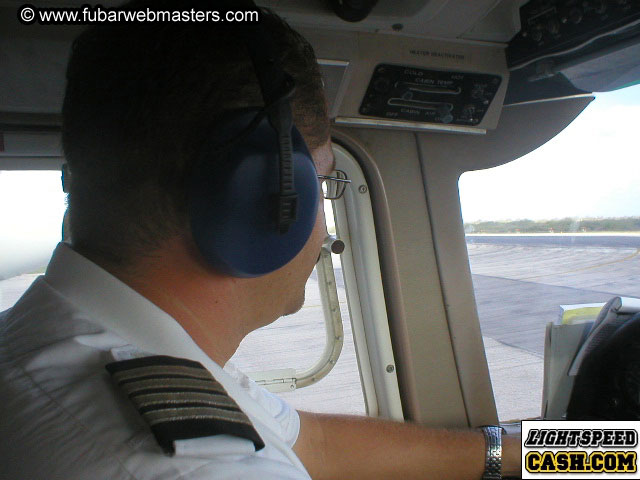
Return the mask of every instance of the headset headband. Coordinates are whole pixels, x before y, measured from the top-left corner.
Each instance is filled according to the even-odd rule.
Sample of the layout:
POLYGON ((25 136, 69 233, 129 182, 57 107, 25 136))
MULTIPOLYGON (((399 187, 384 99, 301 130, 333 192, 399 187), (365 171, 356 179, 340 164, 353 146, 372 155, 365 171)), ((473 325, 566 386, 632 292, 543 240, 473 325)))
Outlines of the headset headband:
MULTIPOLYGON (((300 133, 293 123, 290 100, 294 91, 294 80, 282 68, 276 42, 268 30, 270 17, 265 14, 257 22, 230 25, 235 38, 247 48, 263 98, 264 108, 234 108, 217 117, 210 134, 203 144, 189 176, 189 211, 191 230, 196 245, 208 264, 215 269, 236 277, 255 277, 273 272, 291 261, 305 246, 315 228, 321 192, 313 159, 300 133)), ((232 8, 257 8, 254 2, 238 2, 232 8)))
MULTIPOLYGON (((265 111, 271 126, 277 132, 279 147, 279 193, 275 201, 276 222, 280 234, 286 233, 291 225, 297 220, 297 207, 298 199, 294 182, 292 133, 293 121, 290 103, 295 87, 294 79, 284 71, 279 59, 277 46, 261 20, 254 25, 250 25, 246 31, 246 43, 262 93, 265 111)), ((253 1, 248 1, 249 7, 259 10, 253 1)))

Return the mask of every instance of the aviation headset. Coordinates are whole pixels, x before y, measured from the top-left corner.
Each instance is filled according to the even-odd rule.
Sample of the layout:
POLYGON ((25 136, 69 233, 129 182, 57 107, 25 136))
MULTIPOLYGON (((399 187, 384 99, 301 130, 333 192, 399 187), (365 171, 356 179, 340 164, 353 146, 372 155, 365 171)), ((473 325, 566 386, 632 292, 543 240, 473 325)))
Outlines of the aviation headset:
POLYGON ((290 102, 295 86, 293 78, 282 69, 274 40, 260 21, 244 30, 245 41, 260 87, 264 103, 264 108, 237 109, 226 113, 223 121, 217 124, 201 148, 189 176, 188 184, 189 212, 192 235, 200 252, 209 265, 219 271, 235 277, 257 277, 281 268, 299 253, 309 239, 316 220, 320 191, 314 163, 302 136, 293 124, 290 102))

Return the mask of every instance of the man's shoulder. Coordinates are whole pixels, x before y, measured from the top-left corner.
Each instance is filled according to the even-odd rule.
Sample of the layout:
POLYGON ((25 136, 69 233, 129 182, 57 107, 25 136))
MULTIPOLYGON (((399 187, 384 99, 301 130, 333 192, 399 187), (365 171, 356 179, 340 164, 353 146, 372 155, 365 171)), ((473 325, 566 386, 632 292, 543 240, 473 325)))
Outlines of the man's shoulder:
MULTIPOLYGON (((0 402, 3 406, 0 453, 4 471, 12 478, 120 478, 180 478, 184 479, 215 478, 307 478, 304 473, 268 448, 257 452, 254 441, 223 429, 218 433, 203 429, 203 435, 177 442, 179 447, 169 455, 162 449, 145 414, 154 422, 164 419, 170 424, 185 412, 193 413, 192 419, 203 413, 210 414, 212 410, 180 410, 170 403, 176 400, 186 400, 185 408, 201 408, 202 404, 189 404, 194 400, 210 402, 207 394, 197 395, 182 381, 182 392, 160 398, 155 390, 142 391, 146 403, 165 402, 160 409, 147 405, 135 406, 126 391, 111 378, 105 366, 114 361, 110 346, 117 345, 118 339, 111 333, 84 319, 40 285, 35 287, 33 301, 24 301, 0 320, 0 402)), ((156 385, 162 384, 156 372, 138 371, 125 383, 137 382, 144 387, 147 379, 156 385)), ((226 416, 236 420, 239 413, 232 410, 226 416)), ((224 417, 225 406, 218 404, 220 416, 224 417)), ((203 427, 196 422, 190 426, 197 429, 203 427)))

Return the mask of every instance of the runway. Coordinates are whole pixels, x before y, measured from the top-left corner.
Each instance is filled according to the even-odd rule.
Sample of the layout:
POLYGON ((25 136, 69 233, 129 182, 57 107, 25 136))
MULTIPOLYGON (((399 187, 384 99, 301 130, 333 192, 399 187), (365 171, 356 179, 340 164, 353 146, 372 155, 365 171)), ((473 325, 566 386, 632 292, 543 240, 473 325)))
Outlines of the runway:
POLYGON ((466 236, 467 243, 471 244, 476 243, 486 243, 502 245, 550 246, 581 247, 630 248, 640 248, 640 234, 621 234, 617 235, 597 234, 537 234, 527 235, 523 234, 519 235, 476 235, 470 234, 466 236))
POLYGON ((559 312, 559 305, 585 303, 604 302, 616 295, 640 297, 640 236, 625 236, 516 235, 512 236, 467 236, 467 245, 478 310, 483 334, 508 345, 524 349, 534 354, 543 355, 544 328, 547 323, 556 319, 559 312))
POLYGON ((544 336, 546 324, 555 321, 560 313, 559 305, 604 302, 617 295, 640 297, 640 236, 542 235, 483 236, 467 236, 467 246, 479 317, 498 413, 501 420, 532 418, 540 415, 542 401, 544 336))

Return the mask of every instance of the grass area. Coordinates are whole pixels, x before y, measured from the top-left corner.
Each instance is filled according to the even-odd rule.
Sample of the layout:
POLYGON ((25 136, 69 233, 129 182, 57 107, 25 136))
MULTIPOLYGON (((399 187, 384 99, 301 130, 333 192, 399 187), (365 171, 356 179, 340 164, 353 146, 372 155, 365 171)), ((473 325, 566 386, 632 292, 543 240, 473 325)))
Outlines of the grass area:
POLYGON ((584 219, 572 218, 555 219, 536 221, 527 219, 503 221, 483 221, 464 224, 466 233, 577 233, 604 232, 640 232, 640 217, 619 217, 617 218, 588 218, 584 219))

